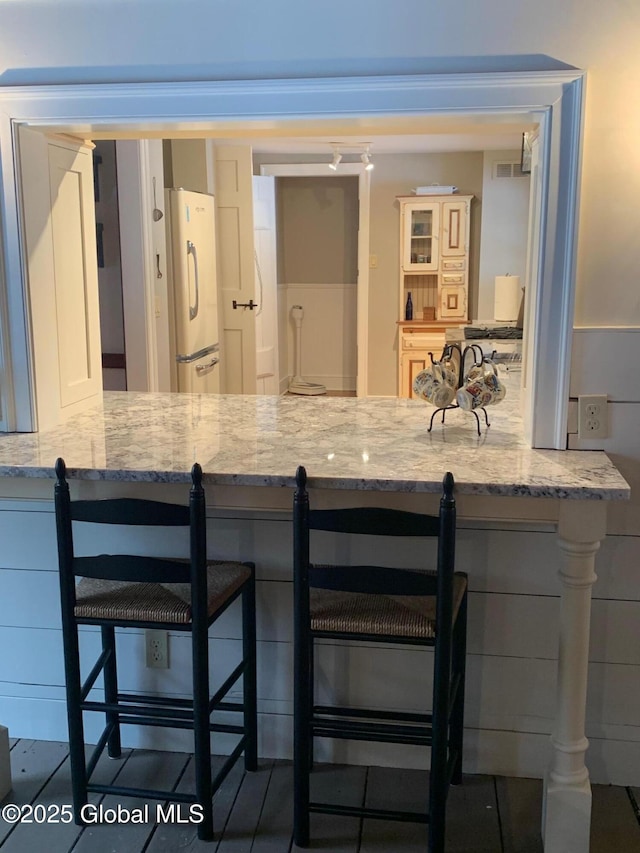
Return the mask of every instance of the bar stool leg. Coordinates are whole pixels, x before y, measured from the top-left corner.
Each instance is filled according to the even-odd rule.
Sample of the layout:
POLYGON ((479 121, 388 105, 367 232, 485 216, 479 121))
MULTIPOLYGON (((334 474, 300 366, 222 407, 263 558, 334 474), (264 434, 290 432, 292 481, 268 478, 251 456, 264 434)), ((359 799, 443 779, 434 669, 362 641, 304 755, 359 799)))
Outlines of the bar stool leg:
POLYGON ((78 636, 75 621, 63 620, 63 634, 68 727, 69 731, 69 754, 71 774, 74 820, 77 825, 85 825, 80 812, 87 803, 87 780, 83 722, 81 706, 81 679, 78 636))
MULTIPOLYGON (((309 721, 313 715, 315 676, 315 663, 314 640, 313 635, 309 636, 309 656, 308 675, 309 679, 308 696, 308 709, 309 721)), ((309 744, 309 773, 313 773, 314 761, 314 740, 313 736, 309 736, 308 740, 309 744)))
MULTIPOLYGON (((117 703, 117 667, 115 633, 114 627, 102 625, 101 630, 103 651, 109 651, 109 656, 104 667, 104 679, 105 699, 106 703, 117 703)), ((121 745, 119 716, 117 712, 109 711, 105 714, 107 726, 112 726, 112 731, 109 737, 107 745, 109 758, 117 758, 121 756, 121 745)))
POLYGON ((211 764, 208 655, 208 635, 206 630, 199 630, 194 618, 193 657, 193 691, 194 737, 195 785, 197 802, 202 809, 203 819, 198 826, 198 839, 205 841, 213 840, 212 772, 211 764))
MULTIPOLYGON (((303 629, 298 635, 294 648, 294 824, 294 843, 300 847, 307 847, 309 843, 310 826, 309 815, 309 785, 311 746, 312 735, 310 730, 311 722, 310 718, 311 696, 309 675, 310 661, 310 644, 308 631, 303 629)), ((299 615, 295 614, 294 618, 299 619, 299 615)))
POLYGON ((459 609, 454 634, 453 645, 452 668, 454 676, 459 676, 458 689, 451 717, 450 746, 456 757, 452 773, 451 784, 458 785, 462 783, 462 764, 464 725, 464 705, 465 683, 466 651, 467 594, 466 590, 459 609))
POLYGON ((257 695, 256 672, 255 581, 255 568, 253 565, 251 578, 246 582, 242 595, 243 623, 243 655, 245 662, 245 669, 243 679, 243 689, 244 697, 243 704, 245 741, 244 756, 245 771, 255 771, 257 767, 257 695))

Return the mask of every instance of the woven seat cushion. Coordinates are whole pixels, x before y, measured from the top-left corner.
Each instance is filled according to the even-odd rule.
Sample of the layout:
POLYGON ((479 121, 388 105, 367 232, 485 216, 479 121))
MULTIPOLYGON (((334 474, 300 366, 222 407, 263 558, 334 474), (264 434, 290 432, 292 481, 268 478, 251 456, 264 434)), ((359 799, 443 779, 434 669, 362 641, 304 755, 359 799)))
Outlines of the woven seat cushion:
MULTIPOLYGON (((186 624, 191 621, 191 587, 189 583, 166 584, 122 582, 88 578, 82 578, 76 589, 75 617, 80 618, 105 619, 124 621, 141 621, 186 624)), ((224 603, 251 575, 250 569, 239 562, 207 561, 208 612, 209 617, 220 608, 224 603)))
MULTIPOLYGON (((318 631, 397 636, 421 639, 433 639, 436 635, 436 596, 397 596, 381 594, 367 594, 311 588, 310 596, 311 630, 318 631)), ((466 575, 457 572, 454 576, 453 607, 453 618, 455 621, 467 584, 466 575)))

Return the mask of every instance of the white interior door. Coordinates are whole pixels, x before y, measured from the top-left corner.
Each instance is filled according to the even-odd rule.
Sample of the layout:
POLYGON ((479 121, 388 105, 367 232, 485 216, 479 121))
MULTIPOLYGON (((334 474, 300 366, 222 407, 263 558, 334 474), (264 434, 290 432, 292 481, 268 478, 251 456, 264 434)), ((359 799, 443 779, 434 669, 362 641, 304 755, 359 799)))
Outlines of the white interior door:
POLYGON ((221 390, 225 393, 256 394, 255 297, 255 267, 253 221, 252 155, 250 146, 216 146, 215 167, 215 182, 218 258, 219 303, 221 339, 221 390))
POLYGON ((258 305, 255 318, 256 328, 256 364, 257 392, 263 394, 279 394, 279 383, 277 277, 276 207, 275 198, 275 178, 266 176, 253 176, 254 234, 256 273, 256 301, 258 305))
POLYGON ((102 393, 101 352, 93 179, 92 145, 77 143, 21 127, 19 136, 24 238, 36 383, 36 403, 39 430, 51 425, 93 403, 102 393))

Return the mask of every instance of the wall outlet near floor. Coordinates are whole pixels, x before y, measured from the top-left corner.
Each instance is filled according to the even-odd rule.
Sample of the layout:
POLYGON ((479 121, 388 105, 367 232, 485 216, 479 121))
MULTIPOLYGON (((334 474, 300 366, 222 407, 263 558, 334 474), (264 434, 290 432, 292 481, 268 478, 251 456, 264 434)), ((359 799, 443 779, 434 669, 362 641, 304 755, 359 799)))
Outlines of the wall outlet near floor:
POLYGON ((608 408, 606 395, 578 396, 578 437, 581 439, 603 439, 608 437, 608 408))
POLYGON ((168 639, 168 632, 164 630, 148 629, 145 632, 145 644, 146 666, 152 668, 169 668, 168 639))

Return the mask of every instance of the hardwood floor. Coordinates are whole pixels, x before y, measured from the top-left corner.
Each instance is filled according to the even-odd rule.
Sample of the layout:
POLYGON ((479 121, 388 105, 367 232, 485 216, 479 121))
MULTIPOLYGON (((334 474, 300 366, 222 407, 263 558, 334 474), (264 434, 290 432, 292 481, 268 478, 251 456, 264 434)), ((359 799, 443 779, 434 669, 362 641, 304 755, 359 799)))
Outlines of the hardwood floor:
MULTIPOLYGON (((156 802, 122 797, 94 797, 91 802, 108 817, 108 809, 140 809, 149 802, 149 823, 117 822, 81 827, 61 821, 66 812, 57 812, 57 808, 71 803, 67 743, 20 740, 11 742, 13 790, 1 804, 32 805, 31 822, 12 823, 0 818, 0 853, 72 853, 169 853, 201 850, 210 853, 298 853, 291 840, 292 806, 292 775, 290 762, 261 761, 258 772, 245 775, 240 765, 232 771, 214 799, 215 841, 210 843, 198 842, 195 825, 188 822, 185 805, 179 812, 184 822, 157 822, 156 802)), ((539 830, 541 781, 488 776, 466 776, 463 785, 452 789, 449 797, 447 853, 542 853, 539 830)), ((313 777, 314 792, 317 797, 334 797, 336 801, 407 808, 420 807, 428 777, 424 772, 389 768, 320 766, 313 777)), ((312 819, 312 849, 333 853, 424 853, 426 842, 425 826, 314 815, 312 819)), ((594 785, 591 853, 640 853, 640 829, 637 812, 638 789, 594 785)), ((102 757, 95 772, 104 783, 117 777, 122 785, 156 786, 186 790, 193 789, 193 764, 190 755, 133 750, 116 761, 102 757)))

